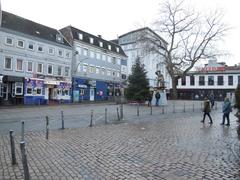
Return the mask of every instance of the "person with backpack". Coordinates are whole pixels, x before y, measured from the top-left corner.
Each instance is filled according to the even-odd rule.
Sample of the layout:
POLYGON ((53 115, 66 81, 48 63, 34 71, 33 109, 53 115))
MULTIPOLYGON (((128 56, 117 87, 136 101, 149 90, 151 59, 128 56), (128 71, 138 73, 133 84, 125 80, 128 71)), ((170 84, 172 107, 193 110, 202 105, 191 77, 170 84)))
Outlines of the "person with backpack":
POLYGON ((148 107, 153 105, 150 103, 152 102, 153 92, 151 90, 148 95, 148 99, 147 97, 148 103, 148 107))
POLYGON ((200 122, 204 123, 206 115, 209 117, 210 121, 209 123, 212 124, 213 123, 210 113, 211 112, 210 103, 209 99, 206 97, 205 96, 204 101, 203 114, 204 112, 203 116, 203 120, 200 122))
POLYGON ((157 91, 155 95, 156 101, 156 106, 159 106, 159 101, 160 97, 161 97, 159 92, 157 91))
POLYGON ((229 116, 231 111, 232 113, 232 107, 230 101, 228 97, 225 98, 222 108, 223 116, 223 118, 222 123, 219 125, 224 125, 225 123, 225 118, 227 118, 227 124, 225 125, 230 126, 230 120, 229 116))

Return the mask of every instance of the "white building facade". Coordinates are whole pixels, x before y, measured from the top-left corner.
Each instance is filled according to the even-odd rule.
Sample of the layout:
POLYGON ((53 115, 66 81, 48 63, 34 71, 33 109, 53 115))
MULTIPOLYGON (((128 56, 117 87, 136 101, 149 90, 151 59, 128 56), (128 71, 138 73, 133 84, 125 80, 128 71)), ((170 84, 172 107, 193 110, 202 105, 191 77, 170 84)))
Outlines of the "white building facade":
POLYGON ((145 69, 147 73, 147 78, 149 79, 149 83, 150 87, 156 87, 157 85, 156 76, 155 72, 160 70, 164 77, 165 83, 166 88, 169 89, 170 87, 170 78, 163 62, 164 62, 164 57, 160 56, 159 54, 151 53, 147 53, 145 49, 144 49, 139 41, 138 41, 142 34, 148 34, 148 33, 155 37, 160 42, 166 46, 167 46, 167 42, 164 40, 162 38, 149 28, 145 27, 147 28, 143 28, 135 30, 119 36, 118 41, 124 51, 128 57, 128 63, 127 68, 128 74, 131 74, 132 68, 137 58, 140 58, 141 63, 144 64, 145 69))
POLYGON ((178 80, 177 84, 178 94, 178 99, 191 99, 202 100, 205 96, 210 97, 212 94, 216 100, 223 100, 225 96, 232 98, 235 90, 238 84, 240 84, 240 66, 228 66, 223 63, 217 63, 216 60, 212 60, 204 67, 196 67, 196 70, 189 72, 187 76, 178 80))

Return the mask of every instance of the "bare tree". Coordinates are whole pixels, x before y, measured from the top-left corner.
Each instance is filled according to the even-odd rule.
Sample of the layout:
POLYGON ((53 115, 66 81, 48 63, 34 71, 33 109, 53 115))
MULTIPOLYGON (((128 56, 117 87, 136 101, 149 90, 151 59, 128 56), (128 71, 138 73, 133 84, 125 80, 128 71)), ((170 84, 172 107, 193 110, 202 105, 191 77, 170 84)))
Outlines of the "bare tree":
POLYGON ((161 6, 159 18, 154 24, 154 30, 168 42, 167 46, 163 43, 155 36, 151 34, 145 34, 141 36, 140 41, 143 45, 146 51, 157 54, 164 57, 164 63, 169 74, 172 80, 173 98, 177 99, 177 92, 176 83, 179 78, 186 76, 187 72, 191 70, 194 67, 195 63, 201 60, 213 58, 217 56, 224 55, 217 49, 217 43, 222 40, 226 33, 229 29, 227 25, 223 22, 223 14, 218 11, 213 12, 207 16, 202 15, 189 8, 186 8, 184 0, 180 1, 175 0, 171 3, 170 1, 165 1, 161 6))

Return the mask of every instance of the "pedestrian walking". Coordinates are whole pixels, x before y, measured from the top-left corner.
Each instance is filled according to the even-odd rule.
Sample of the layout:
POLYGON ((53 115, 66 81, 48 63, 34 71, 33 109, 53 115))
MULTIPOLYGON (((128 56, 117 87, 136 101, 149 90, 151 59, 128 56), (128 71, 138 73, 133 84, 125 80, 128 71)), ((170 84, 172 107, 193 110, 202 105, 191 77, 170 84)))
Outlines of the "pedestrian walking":
POLYGON ((159 101, 160 97, 161 97, 159 92, 157 91, 155 95, 156 101, 156 106, 159 106, 159 101))
POLYGON ((231 103, 228 97, 226 97, 223 104, 222 108, 223 116, 222 123, 219 125, 224 125, 225 123, 225 118, 227 118, 227 124, 225 125, 230 126, 230 120, 229 116, 231 111, 232 111, 232 108, 231 103))
POLYGON ((209 99, 206 97, 204 99, 203 116, 203 120, 200 122, 204 123, 206 115, 209 117, 210 122, 208 123, 212 124, 213 123, 210 113, 211 112, 210 103, 209 99))
POLYGON ((214 96, 212 93, 210 97, 211 109, 213 109, 215 103, 214 96))
POLYGON ((148 97, 148 107, 152 105, 151 103, 152 101, 153 93, 154 92, 150 91, 148 97))

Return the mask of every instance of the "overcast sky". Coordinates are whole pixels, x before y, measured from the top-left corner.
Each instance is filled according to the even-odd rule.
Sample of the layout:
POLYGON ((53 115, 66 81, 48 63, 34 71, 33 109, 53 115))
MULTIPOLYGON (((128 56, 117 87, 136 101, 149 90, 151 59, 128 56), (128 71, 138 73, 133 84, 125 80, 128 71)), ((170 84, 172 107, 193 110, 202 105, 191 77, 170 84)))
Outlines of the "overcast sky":
MULTIPOLYGON (((116 39, 118 36, 140 27, 147 26, 151 27, 151 22, 157 18, 157 14, 160 8, 159 4, 163 0, 1 0, 2 10, 4 10, 34 21, 54 28, 59 29, 65 26, 70 25, 77 27, 77 28, 95 35, 102 35, 104 39, 109 40, 116 39)), ((225 21, 233 28, 225 39, 225 42, 220 45, 221 48, 228 51, 232 54, 230 57, 226 57, 220 61, 226 61, 229 66, 240 62, 240 56, 238 43, 240 40, 240 19, 239 21, 240 13, 240 0, 187 0, 193 5, 203 11, 208 11, 211 9, 222 9, 225 13, 225 21)))

